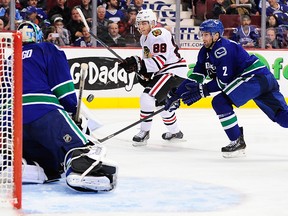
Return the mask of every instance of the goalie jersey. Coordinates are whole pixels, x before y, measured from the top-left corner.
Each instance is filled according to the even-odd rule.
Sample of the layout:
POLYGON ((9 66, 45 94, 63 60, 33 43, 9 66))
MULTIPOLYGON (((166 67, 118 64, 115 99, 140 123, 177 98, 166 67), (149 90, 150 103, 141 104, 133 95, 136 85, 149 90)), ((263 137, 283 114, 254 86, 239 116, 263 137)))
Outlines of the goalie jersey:
POLYGON ((175 43, 171 32, 164 28, 153 28, 147 36, 142 35, 140 39, 140 43, 142 47, 142 56, 148 73, 154 73, 154 75, 167 73, 171 73, 176 75, 180 77, 187 78, 187 68, 186 61, 183 59, 178 51, 178 47, 175 43))
POLYGON ((70 113, 75 114, 77 103, 77 99, 74 86, 66 56, 64 52, 60 50, 52 43, 43 42, 41 43, 30 43, 23 46, 22 56, 23 62, 23 123, 26 124, 38 119, 54 109, 63 109, 70 113))

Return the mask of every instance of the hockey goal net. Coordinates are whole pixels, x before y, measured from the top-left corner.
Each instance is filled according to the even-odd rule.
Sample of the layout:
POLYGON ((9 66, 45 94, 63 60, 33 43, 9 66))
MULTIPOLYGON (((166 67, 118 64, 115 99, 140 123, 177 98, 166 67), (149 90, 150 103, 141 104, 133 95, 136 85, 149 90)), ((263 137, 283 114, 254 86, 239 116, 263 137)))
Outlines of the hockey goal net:
POLYGON ((17 32, 0 32, 0 213, 2 208, 11 207, 21 208, 22 182, 22 44, 21 33, 17 32))

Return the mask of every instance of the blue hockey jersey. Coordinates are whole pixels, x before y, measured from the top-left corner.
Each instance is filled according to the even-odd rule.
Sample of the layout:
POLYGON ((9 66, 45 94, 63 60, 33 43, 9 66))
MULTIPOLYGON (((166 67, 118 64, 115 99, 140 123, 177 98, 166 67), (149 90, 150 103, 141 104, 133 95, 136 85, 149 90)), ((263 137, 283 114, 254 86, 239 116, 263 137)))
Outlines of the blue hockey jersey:
POLYGON ((207 85, 209 92, 214 92, 222 90, 232 81, 237 77, 242 76, 250 76, 253 74, 266 74, 271 72, 267 68, 264 70, 259 70, 266 67, 255 55, 249 55, 247 51, 245 51, 241 45, 233 41, 223 38, 219 38, 217 42, 213 45, 212 49, 208 48, 202 47, 199 52, 197 62, 193 70, 188 73, 188 78, 196 81, 199 83, 203 83, 207 76, 213 79, 207 85))
POLYGON ((65 53, 57 48, 56 46, 51 43, 44 42, 42 43, 35 43, 25 44, 23 47, 22 57, 23 61, 23 123, 26 124, 38 119, 54 109, 63 109, 73 114, 76 112, 77 100, 76 94, 67 59, 65 53))

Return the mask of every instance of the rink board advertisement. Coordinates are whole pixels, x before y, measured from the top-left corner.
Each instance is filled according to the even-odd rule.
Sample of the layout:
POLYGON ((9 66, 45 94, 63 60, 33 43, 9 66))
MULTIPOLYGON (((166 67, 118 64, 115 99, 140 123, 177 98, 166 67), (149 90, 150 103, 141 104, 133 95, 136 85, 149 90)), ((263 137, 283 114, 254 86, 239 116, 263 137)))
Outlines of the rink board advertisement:
MULTIPOLYGON (((108 50, 104 48, 83 48, 79 49, 75 48, 63 48, 63 49, 67 56, 70 67, 70 71, 77 89, 79 84, 80 70, 81 63, 88 63, 88 72, 85 79, 85 87, 83 100, 89 108, 139 108, 139 97, 144 88, 139 84, 135 73, 127 74, 122 68, 118 67, 118 62, 121 61, 108 50), (84 99, 90 94, 94 94, 94 100, 89 103, 84 99)), ((271 71, 279 82, 281 91, 287 100, 288 96, 288 65, 287 50, 277 50, 272 51, 262 50, 252 50, 248 52, 257 55, 271 71)), ((186 59, 189 68, 193 68, 197 60, 198 49, 181 49, 180 52, 182 56, 186 59)), ((141 56, 141 49, 125 48, 112 48, 123 59, 130 56, 135 55, 141 56)), ((190 106, 196 108, 207 108, 211 107, 211 96, 200 101, 190 106)), ((249 103, 244 106, 247 107, 255 107, 253 102, 249 103)))

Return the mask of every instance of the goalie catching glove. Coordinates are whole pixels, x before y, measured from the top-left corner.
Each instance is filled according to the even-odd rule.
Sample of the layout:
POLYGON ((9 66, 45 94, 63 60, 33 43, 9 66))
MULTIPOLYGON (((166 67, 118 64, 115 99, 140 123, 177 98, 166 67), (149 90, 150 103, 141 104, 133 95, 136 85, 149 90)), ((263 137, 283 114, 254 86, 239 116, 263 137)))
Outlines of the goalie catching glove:
POLYGON ((66 182, 68 186, 78 191, 92 191, 96 192, 101 191, 109 191, 113 190, 116 186, 117 178, 117 167, 112 162, 104 161, 103 158, 104 156, 105 158, 106 150, 104 146, 96 145, 91 145, 93 146, 88 146, 71 149, 65 156, 65 165, 66 182))

